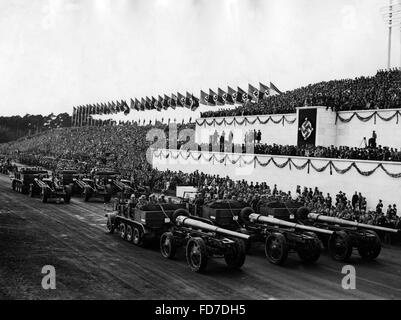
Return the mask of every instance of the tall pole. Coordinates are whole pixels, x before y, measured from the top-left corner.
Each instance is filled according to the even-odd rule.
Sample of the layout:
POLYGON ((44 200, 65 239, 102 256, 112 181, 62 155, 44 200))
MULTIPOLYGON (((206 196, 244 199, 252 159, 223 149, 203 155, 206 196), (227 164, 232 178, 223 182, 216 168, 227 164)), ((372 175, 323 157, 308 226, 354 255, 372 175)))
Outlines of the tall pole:
POLYGON ((392 0, 388 0, 390 1, 389 8, 389 27, 388 44, 388 62, 387 66, 389 70, 391 66, 391 46, 392 28, 392 8, 393 10, 392 4, 392 0))

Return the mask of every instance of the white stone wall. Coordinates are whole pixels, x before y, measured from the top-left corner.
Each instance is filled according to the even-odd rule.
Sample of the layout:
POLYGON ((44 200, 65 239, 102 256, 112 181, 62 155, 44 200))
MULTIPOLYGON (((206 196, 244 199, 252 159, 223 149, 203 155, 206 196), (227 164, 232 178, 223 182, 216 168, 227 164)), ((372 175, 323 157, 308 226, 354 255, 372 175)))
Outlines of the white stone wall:
MULTIPOLYGON (((227 139, 230 131, 232 131, 234 135, 234 143, 239 144, 244 143, 245 133, 250 131, 257 130, 255 131, 261 130, 262 136, 262 143, 287 145, 288 144, 293 145, 297 143, 297 120, 292 124, 287 123, 287 122, 276 124, 271 121, 265 124, 260 124, 258 121, 253 125, 245 123, 242 125, 235 124, 218 126, 217 124, 210 126, 203 124, 203 126, 196 125, 196 136, 195 141, 198 143, 209 143, 209 136, 214 134, 216 129, 220 137, 224 130, 227 139)), ((279 115, 272 115, 271 118, 277 122, 283 117, 283 113, 279 115)), ((289 121, 296 119, 296 114, 286 114, 286 116, 289 121)), ((264 123, 270 116, 258 116, 264 123)), ((253 122, 256 118, 256 116, 248 116, 249 121, 253 122)), ((228 117, 226 119, 230 124, 234 117, 228 117)), ((244 117, 235 117, 238 121, 244 120, 244 117)), ((219 122, 225 118, 214 118, 219 122)), ((206 120, 209 122, 213 120, 212 118, 206 120)), ((198 118, 198 122, 204 120, 198 118)))
MULTIPOLYGON (((378 117, 376 117, 376 125, 373 118, 367 122, 363 122, 354 117, 349 123, 345 123, 338 121, 336 127, 336 144, 344 146, 357 147, 361 145, 363 137, 367 137, 367 141, 371 138, 373 129, 378 134, 377 143, 379 145, 401 149, 401 115, 399 118, 399 122, 397 125, 397 116, 392 120, 387 122, 382 120, 378 117)), ((387 118, 393 115, 396 110, 380 110, 379 112, 382 117, 387 118)), ((361 117, 366 117, 372 114, 375 110, 373 111, 358 111, 361 117)), ((340 112, 340 115, 344 118, 349 118, 353 112, 347 112, 340 112)))
MULTIPOLYGON (((401 149, 401 115, 397 125, 397 117, 388 122, 381 120, 377 115, 376 124, 373 118, 367 122, 363 122, 355 117, 348 123, 344 123, 340 121, 336 121, 336 113, 323 107, 317 106, 317 110, 316 145, 327 146, 333 145, 337 146, 364 147, 363 140, 363 136, 368 141, 372 135, 372 131, 375 130, 378 136, 377 143, 379 145, 401 149)), ((297 114, 286 114, 287 119, 292 120, 297 119, 293 124, 285 123, 276 124, 271 121, 263 125, 257 122, 255 125, 245 124, 240 126, 235 124, 218 126, 217 124, 210 126, 205 124, 201 126, 197 124, 196 128, 195 141, 199 143, 209 143, 209 138, 216 130, 220 136, 224 130, 227 138, 230 131, 234 133, 234 143, 243 143, 244 139, 245 133, 254 130, 261 130, 262 136, 262 143, 288 145, 296 145, 297 141, 298 123, 297 114)), ((366 117, 377 111, 382 117, 387 118, 393 115, 396 110, 390 110, 356 111, 362 117, 366 117)), ((338 114, 344 118, 348 118, 352 115, 354 111, 343 111, 338 114)), ((283 113, 276 115, 270 115, 276 122, 283 117, 283 113)), ((207 121, 210 122, 215 119, 219 122, 225 118, 208 118, 207 121)), ((258 116, 261 120, 265 121, 269 116, 258 116)), ((226 120, 231 123, 234 117, 227 117, 226 120)), ((255 116, 246 117, 251 121, 257 118, 255 116)), ((242 121, 245 117, 235 117, 238 121, 242 121)), ((204 120, 198 118, 198 122, 204 120)))

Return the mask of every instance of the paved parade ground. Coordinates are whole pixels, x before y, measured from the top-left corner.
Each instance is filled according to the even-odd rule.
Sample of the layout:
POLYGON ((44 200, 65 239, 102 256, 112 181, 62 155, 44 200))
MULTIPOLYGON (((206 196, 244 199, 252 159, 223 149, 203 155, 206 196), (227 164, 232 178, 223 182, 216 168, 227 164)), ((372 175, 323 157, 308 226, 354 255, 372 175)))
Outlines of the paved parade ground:
POLYGON ((297 255, 291 254, 285 267, 272 266, 264 257, 263 246, 255 246, 247 257, 245 264, 240 271, 228 270, 224 262, 217 260, 210 261, 206 274, 192 273, 187 266, 183 251, 172 261, 162 258, 157 245, 147 249, 140 248, 105 232, 104 204, 100 201, 85 203, 81 198, 73 198, 70 204, 43 204, 39 198, 34 199, 11 190, 9 177, 0 175, 0 299, 401 299, 401 247, 385 246, 376 262, 366 263, 355 254, 349 263, 356 268, 356 290, 344 290, 341 285, 344 276, 341 272, 344 263, 333 261, 325 252, 316 264, 311 266, 302 264, 297 255), (44 290, 41 285, 43 275, 41 271, 44 265, 53 265, 56 271, 56 290, 44 290))

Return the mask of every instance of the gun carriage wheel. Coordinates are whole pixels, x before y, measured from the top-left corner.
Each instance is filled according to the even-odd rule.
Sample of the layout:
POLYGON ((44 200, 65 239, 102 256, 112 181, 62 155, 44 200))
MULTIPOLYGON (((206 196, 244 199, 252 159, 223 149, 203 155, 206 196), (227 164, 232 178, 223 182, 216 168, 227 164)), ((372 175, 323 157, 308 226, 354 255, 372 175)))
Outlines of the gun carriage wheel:
POLYGON ((34 196, 34 189, 32 183, 29 187, 29 195, 32 199, 34 196))
POLYGON ((288 245, 285 236, 279 233, 273 233, 266 238, 265 247, 265 253, 267 258, 271 263, 276 265, 280 265, 284 264, 288 256, 288 245))
POLYGON ((303 248, 298 249, 297 252, 300 259, 307 263, 312 263, 316 262, 319 258, 321 254, 321 243, 317 236, 317 235, 312 232, 305 232, 305 236, 306 234, 314 239, 310 246, 303 248))
POLYGON ((160 248, 162 256, 168 259, 172 259, 176 256, 177 246, 173 233, 169 232, 166 232, 161 236, 160 241, 160 248))
POLYGON ((135 245, 139 246, 143 246, 143 234, 142 230, 138 229, 140 228, 136 226, 133 226, 133 240, 132 240, 135 245))
POLYGON ((126 238, 128 242, 132 242, 133 240, 133 229, 131 225, 129 224, 127 225, 126 234, 126 238))
POLYGON ((201 272, 206 269, 208 260, 207 249, 205 242, 202 238, 198 237, 190 238, 187 244, 186 249, 186 256, 187 262, 192 271, 197 272, 201 272))
POLYGON ((381 243, 380 239, 378 235, 375 231, 371 230, 367 230, 366 233, 370 235, 374 238, 372 242, 362 242, 357 248, 359 253, 363 260, 369 261, 373 260, 378 257, 381 251, 381 243))
POLYGON ((42 189, 42 201, 43 203, 47 203, 48 201, 48 193, 47 189, 43 188, 45 189, 42 189))
POLYGON ((122 239, 126 239, 126 233, 127 227, 125 223, 123 222, 121 222, 119 226, 119 230, 120 236, 122 239))
POLYGON ((231 268, 235 269, 240 268, 242 267, 245 261, 246 253, 246 246, 244 241, 240 239, 236 239, 235 241, 235 245, 230 248, 230 251, 224 255, 224 258, 228 267, 231 268))
POLYGON ((352 253, 353 249, 350 237, 347 233, 343 231, 338 231, 340 232, 336 232, 329 238, 328 245, 329 251, 334 260, 341 261, 345 261, 349 259, 352 253))

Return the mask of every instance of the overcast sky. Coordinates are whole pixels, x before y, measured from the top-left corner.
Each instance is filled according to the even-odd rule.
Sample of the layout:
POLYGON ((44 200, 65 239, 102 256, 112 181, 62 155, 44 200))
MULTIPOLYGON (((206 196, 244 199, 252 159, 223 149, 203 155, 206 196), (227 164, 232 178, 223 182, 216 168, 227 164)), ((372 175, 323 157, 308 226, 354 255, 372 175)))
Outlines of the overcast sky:
MULTIPOLYGON (((133 0, 0 0, 0 115, 71 112, 73 106, 129 98, 189 91, 199 96, 199 90, 241 86, 246 89, 248 82, 257 85, 259 81, 267 83, 271 81, 283 91, 318 81, 375 74, 375 70, 386 67, 387 31, 379 9, 388 4, 388 0, 133 0)), ((397 29, 394 33, 394 66, 400 63, 400 34, 397 29)))

